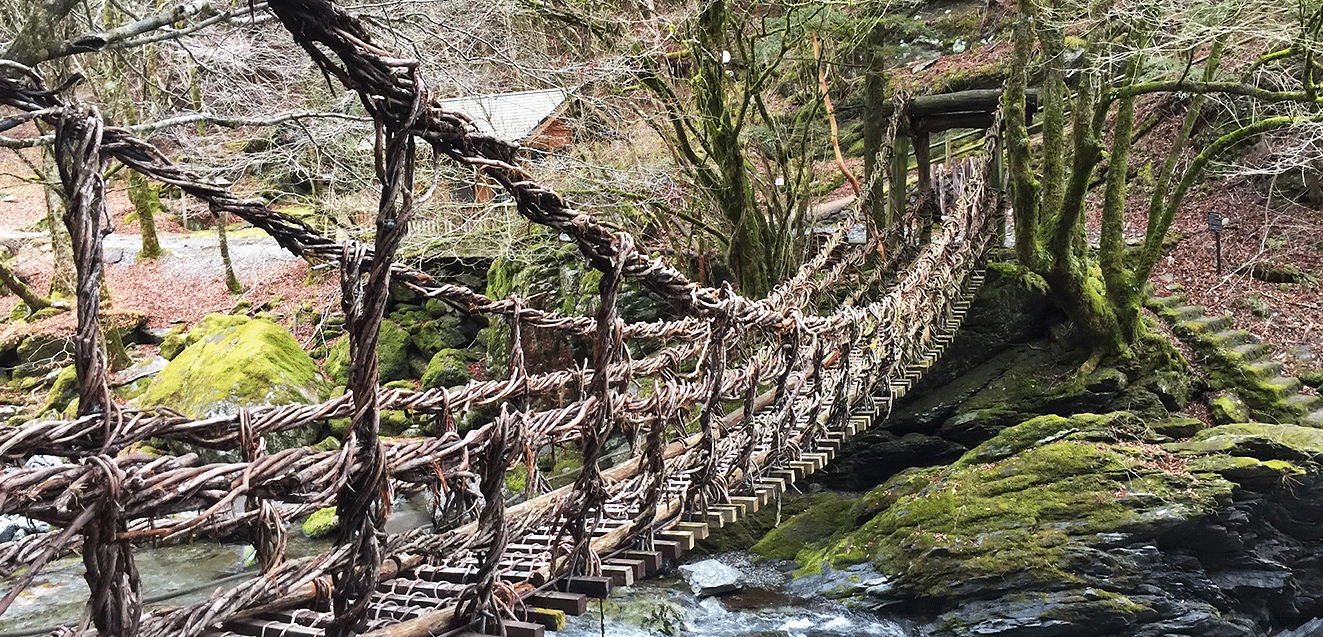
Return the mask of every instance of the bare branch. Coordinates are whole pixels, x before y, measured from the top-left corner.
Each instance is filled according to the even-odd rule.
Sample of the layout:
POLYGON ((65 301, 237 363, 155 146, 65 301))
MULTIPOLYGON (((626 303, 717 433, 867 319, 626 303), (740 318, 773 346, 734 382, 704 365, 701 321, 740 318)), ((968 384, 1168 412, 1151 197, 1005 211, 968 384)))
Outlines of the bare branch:
MULTIPOLYGON (((135 134, 151 133, 168 128, 199 123, 207 123, 229 128, 235 128, 249 126, 274 126, 285 122, 306 119, 339 119, 357 122, 371 123, 369 118, 340 113, 309 111, 293 111, 262 118, 229 117, 207 113, 194 113, 143 124, 128 126, 127 130, 135 134)), ((54 141, 54 134, 49 134, 38 137, 19 139, 0 136, 0 147, 17 149, 51 145, 54 141)))

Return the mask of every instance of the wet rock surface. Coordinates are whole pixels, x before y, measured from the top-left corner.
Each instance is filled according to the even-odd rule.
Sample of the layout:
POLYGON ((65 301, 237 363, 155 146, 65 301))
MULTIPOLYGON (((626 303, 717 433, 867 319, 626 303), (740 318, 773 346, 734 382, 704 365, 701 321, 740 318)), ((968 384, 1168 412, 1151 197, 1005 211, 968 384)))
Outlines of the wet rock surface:
POLYGON ((696 596, 701 597, 707 597, 737 590, 744 586, 744 577, 741 572, 714 559, 709 559, 689 564, 682 565, 677 569, 696 596))

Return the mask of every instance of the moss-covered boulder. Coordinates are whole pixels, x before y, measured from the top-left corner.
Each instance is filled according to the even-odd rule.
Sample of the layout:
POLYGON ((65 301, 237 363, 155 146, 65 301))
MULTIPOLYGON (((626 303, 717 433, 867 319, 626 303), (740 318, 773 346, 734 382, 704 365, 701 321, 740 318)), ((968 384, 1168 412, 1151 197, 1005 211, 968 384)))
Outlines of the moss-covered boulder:
MULTIPOLYGON (((415 361, 418 357, 416 349, 412 347, 410 333, 393 321, 384 320, 379 329, 377 347, 379 382, 383 384, 388 382, 416 378, 421 375, 422 361, 417 362, 419 369, 415 370, 415 361)), ((334 342, 328 349, 324 365, 324 370, 328 376, 339 384, 347 384, 350 361, 350 345, 348 336, 334 342)))
POLYGON ((305 536, 312 539, 322 538, 331 534, 339 529, 340 524, 335 507, 324 507, 309 515, 302 525, 301 529, 305 536))
POLYGON ((421 384, 423 389, 451 387, 464 384, 472 378, 468 365, 474 358, 473 354, 467 350, 443 349, 435 354, 429 362, 426 369, 422 375, 421 384))
POLYGON ((61 369, 48 394, 46 403, 36 413, 45 414, 49 412, 56 414, 61 414, 79 399, 79 385, 75 367, 72 364, 61 369))
MULTIPOLYGON (((246 319, 237 324, 210 331, 184 349, 159 372, 146 392, 136 401, 141 405, 164 405, 196 418, 232 413, 240 407, 318 402, 329 393, 329 384, 318 371, 314 363, 287 330, 265 319, 246 319)), ((315 431, 268 437, 268 443, 278 448, 315 442, 315 431)))
POLYGON ((1210 415, 1216 423, 1225 425, 1235 423, 1244 422, 1250 419, 1250 410, 1244 401, 1237 394, 1230 392, 1224 392, 1212 399, 1209 404, 1210 415))
POLYGON ((852 525, 859 509, 858 504, 829 491, 807 497, 812 503, 802 512, 794 515, 764 535, 750 550, 759 556, 770 559, 791 560, 807 548, 814 546, 830 537, 840 529, 852 525))
POLYGON ((817 574, 869 565, 888 580, 885 586, 849 589, 864 604, 914 610, 935 619, 924 634, 959 636, 1069 636, 1246 635, 1272 634, 1268 627, 1296 626, 1323 597, 1312 592, 1323 580, 1310 557, 1323 549, 1323 539, 1313 521, 1323 510, 1323 429, 1247 422, 1201 430, 1193 419, 1179 418, 1150 425, 1128 413, 1038 417, 1008 428, 947 466, 910 469, 894 477, 856 501, 849 517, 867 521, 856 528, 848 524, 825 541, 807 543, 795 555, 802 581, 818 580, 817 574), (1193 438, 1160 444, 1183 432, 1193 438), (1271 600, 1294 600, 1285 606, 1271 600))
POLYGON ((231 315, 215 313, 207 316, 189 329, 182 325, 171 329, 164 337, 160 346, 160 354, 168 360, 172 360, 186 348, 207 336, 218 331, 242 325, 250 321, 249 317, 242 315, 231 315))

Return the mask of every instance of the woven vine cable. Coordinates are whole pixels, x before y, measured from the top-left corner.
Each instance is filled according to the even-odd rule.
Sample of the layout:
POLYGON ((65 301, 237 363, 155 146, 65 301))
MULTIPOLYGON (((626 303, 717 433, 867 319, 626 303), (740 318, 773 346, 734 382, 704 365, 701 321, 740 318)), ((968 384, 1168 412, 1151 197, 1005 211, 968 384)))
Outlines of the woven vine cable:
POLYGON ((505 519, 505 508, 502 490, 508 465, 507 449, 508 441, 516 427, 517 419, 506 406, 502 406, 491 441, 485 450, 481 464, 479 489, 483 498, 483 505, 478 518, 479 533, 474 539, 474 546, 480 546, 481 556, 475 582, 462 594, 460 614, 467 625, 477 625, 482 633, 492 635, 504 635, 504 617, 494 596, 499 566, 509 540, 509 532, 505 519))
POLYGON ((126 636, 137 633, 142 610, 141 582, 133 556, 131 544, 117 537, 126 527, 120 493, 125 475, 104 451, 121 421, 108 391, 106 358, 99 340, 99 298, 97 289, 102 263, 101 219, 106 216, 105 205, 104 161, 100 149, 103 128, 96 108, 66 107, 61 114, 56 130, 55 156, 68 204, 64 220, 72 235, 77 273, 78 326, 75 337, 76 368, 80 387, 79 415, 102 414, 102 454, 86 459, 105 490, 106 498, 83 501, 80 505, 96 512, 83 528, 82 552, 86 580, 91 592, 87 615, 101 635, 126 636))
MULTIPOLYGON (((262 573, 269 573, 283 562, 287 545, 288 534, 279 511, 270 499, 254 495, 245 500, 245 509, 257 510, 257 519, 254 528, 254 546, 262 573)), ((253 436, 248 408, 240 408, 238 414, 241 442, 241 449, 245 463, 255 464, 258 459, 266 455, 266 442, 263 436, 253 436)))
MULTIPOLYGON (((327 628, 327 637, 343 637, 357 633, 368 612, 372 594, 376 591, 382 559, 381 541, 392 498, 382 448, 378 438, 380 424, 376 390, 379 384, 377 341, 389 294, 392 260, 407 231, 414 208, 414 138, 408 131, 422 113, 422 90, 416 99, 389 109, 368 109, 377 125, 375 152, 377 176, 381 187, 374 251, 374 256, 365 279, 360 273, 366 259, 366 250, 345 250, 342 263, 342 301, 350 343, 349 390, 355 397, 354 413, 344 444, 358 462, 337 497, 337 515, 341 523, 340 543, 350 546, 350 560, 345 570, 336 574, 332 601, 335 617, 327 628)), ((416 82, 409 68, 405 77, 416 82)))

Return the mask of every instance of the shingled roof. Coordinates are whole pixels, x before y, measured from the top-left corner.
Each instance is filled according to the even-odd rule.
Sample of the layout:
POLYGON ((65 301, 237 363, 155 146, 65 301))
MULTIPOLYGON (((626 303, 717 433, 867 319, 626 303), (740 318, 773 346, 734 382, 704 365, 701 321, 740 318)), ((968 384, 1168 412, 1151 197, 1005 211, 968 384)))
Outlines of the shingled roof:
POLYGON ((509 141, 522 142, 537 132, 542 124, 557 113, 565 103, 570 93, 568 89, 555 88, 549 89, 464 97, 441 100, 440 105, 444 110, 462 113, 472 119, 479 130, 509 141))

